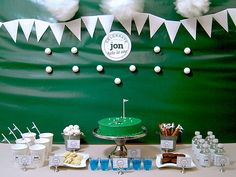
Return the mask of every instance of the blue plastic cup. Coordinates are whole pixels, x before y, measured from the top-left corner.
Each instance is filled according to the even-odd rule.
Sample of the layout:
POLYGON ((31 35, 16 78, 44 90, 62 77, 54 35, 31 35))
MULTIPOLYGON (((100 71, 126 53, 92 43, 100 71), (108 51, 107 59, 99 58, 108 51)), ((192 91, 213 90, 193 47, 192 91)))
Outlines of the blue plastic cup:
POLYGON ((109 169, 109 159, 107 158, 104 158, 100 159, 101 170, 104 171, 110 170, 109 169))
POLYGON ((136 158, 132 160, 133 169, 136 170, 140 170, 141 168, 141 159, 137 158, 136 158))
POLYGON ((152 159, 150 158, 146 158, 144 159, 143 160, 143 166, 144 170, 146 170, 147 171, 152 169, 152 159))
POLYGON ((92 171, 98 170, 98 165, 99 159, 97 158, 92 158, 89 160, 90 168, 92 171))

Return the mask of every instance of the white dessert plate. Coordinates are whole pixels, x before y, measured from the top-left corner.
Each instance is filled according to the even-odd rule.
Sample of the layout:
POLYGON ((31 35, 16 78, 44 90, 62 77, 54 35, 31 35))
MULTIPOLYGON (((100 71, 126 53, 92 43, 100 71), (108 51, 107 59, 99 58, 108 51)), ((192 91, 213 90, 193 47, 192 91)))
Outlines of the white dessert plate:
POLYGON ((64 163, 64 166, 74 168, 82 168, 86 167, 86 162, 89 157, 89 154, 85 153, 76 153, 78 154, 84 157, 83 158, 81 161, 81 164, 77 165, 64 163))
MULTIPOLYGON (((162 164, 162 161, 161 163, 163 156, 162 158, 162 154, 158 154, 156 158, 156 165, 158 168, 169 167, 173 167, 177 168, 177 164, 173 163, 168 163, 162 164)), ((192 160, 191 161, 191 167, 188 168, 195 168, 196 166, 192 160)), ((184 155, 187 157, 192 157, 190 155, 186 154, 184 155)), ((182 154, 184 154, 183 152, 182 154)))

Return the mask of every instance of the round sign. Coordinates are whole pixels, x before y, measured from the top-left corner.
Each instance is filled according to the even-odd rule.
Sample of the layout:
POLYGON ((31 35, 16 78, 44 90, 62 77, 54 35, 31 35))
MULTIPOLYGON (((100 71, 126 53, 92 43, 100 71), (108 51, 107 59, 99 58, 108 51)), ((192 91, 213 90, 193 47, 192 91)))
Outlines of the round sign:
POLYGON ((103 38, 101 46, 103 53, 107 58, 113 61, 119 61, 125 59, 129 54, 131 50, 131 42, 129 38, 125 33, 117 31, 113 31, 108 34, 103 38))

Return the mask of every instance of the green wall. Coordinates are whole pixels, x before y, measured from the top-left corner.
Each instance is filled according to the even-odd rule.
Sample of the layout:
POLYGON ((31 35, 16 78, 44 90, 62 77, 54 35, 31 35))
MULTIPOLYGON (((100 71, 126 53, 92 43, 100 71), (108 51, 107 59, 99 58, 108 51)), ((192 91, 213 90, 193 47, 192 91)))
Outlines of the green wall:
MULTIPOLYGON (((182 142, 189 144, 195 130, 199 130, 205 135, 207 130, 212 130, 221 142, 236 142, 236 111, 235 107, 236 99, 236 27, 228 15, 229 32, 225 31, 217 22, 213 20, 212 35, 210 39, 199 23, 197 27, 197 40, 193 39, 182 25, 179 30, 175 42, 171 44, 165 27, 163 24, 151 40, 149 34, 149 24, 147 20, 140 37, 133 23, 132 28, 132 35, 129 35, 132 43, 132 51, 127 58, 119 62, 110 61, 103 55, 100 46, 105 33, 100 23, 97 24, 93 39, 90 37, 84 25, 82 29, 82 38, 80 42, 66 27, 60 47, 57 43, 49 27, 39 43, 37 42, 34 28, 27 43, 21 28, 18 28, 18 36, 15 44, 3 25, 0 29, 0 131, 13 141, 13 137, 9 136, 7 127, 15 123, 22 131, 26 131, 26 126, 31 127, 33 120, 42 132, 49 131, 55 133, 54 142, 59 143, 63 141, 61 134, 64 127, 70 124, 79 124, 85 135, 83 143, 97 144, 102 143, 111 143, 110 141, 100 140, 92 135, 93 129, 97 127, 97 121, 102 118, 110 116, 122 116, 122 98, 130 100, 126 104, 126 115, 141 118, 148 131, 148 136, 137 141, 144 143, 159 143, 159 139, 156 133, 158 124, 164 122, 171 122, 180 123, 185 129, 181 137, 182 142), (55 71, 50 75, 46 74, 44 70, 47 65, 51 65, 55 71), (157 65, 161 66, 164 71, 160 74, 154 73, 153 68, 157 65), (191 67, 192 75, 186 76, 183 72, 183 67, 191 67), (99 64, 104 65, 105 73, 98 73, 95 67, 99 64), (72 65, 78 65, 81 70, 77 75, 71 71, 72 65), (138 72, 132 73, 128 70, 130 64, 136 64, 138 72), (49 46, 54 53, 50 56, 46 56, 43 50, 49 46), (79 55, 71 55, 70 50, 75 45, 79 50, 79 55), (183 49, 188 46, 192 49, 192 55, 184 55, 183 49), (119 76, 122 80, 122 86, 114 85, 113 80, 119 76), (155 54, 152 49, 158 44, 161 48, 161 54, 155 54)), ((0 22, 23 18, 35 18, 50 22, 54 21, 49 14, 29 1, 2 0, 0 7, 0 22)), ((170 20, 178 20, 183 19, 175 11, 171 0, 145 0, 145 12, 170 20)), ((99 8, 100 0, 81 0, 79 12, 73 19, 83 16, 103 14, 99 8)), ((228 8, 236 8, 235 0, 212 0, 209 14, 215 13, 228 8)), ((119 22, 113 22, 112 31, 116 30, 126 32, 119 22)))

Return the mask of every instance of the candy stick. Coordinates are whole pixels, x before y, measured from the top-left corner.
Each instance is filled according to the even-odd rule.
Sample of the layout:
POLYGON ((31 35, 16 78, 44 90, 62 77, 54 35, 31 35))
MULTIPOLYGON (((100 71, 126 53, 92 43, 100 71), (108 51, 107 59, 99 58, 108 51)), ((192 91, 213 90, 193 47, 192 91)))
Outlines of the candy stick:
POLYGON ((4 142, 5 141, 9 144, 11 144, 9 140, 7 139, 3 133, 2 132, 2 136, 5 138, 1 141, 4 142))
POLYGON ((13 131, 8 127, 9 131, 10 131, 9 135, 11 135, 12 134, 16 140, 17 138, 13 131))
POLYGON ((38 128, 37 127, 34 122, 32 122, 33 126, 31 129, 37 129, 35 130, 39 133, 37 134, 40 134, 40 132, 38 128))
POLYGON ((172 123, 171 128, 171 136, 173 134, 174 130, 174 123, 172 123))
POLYGON ((18 131, 21 135, 24 140, 23 134, 15 124, 13 123, 14 128, 13 131, 18 130, 18 131))
POLYGON ((177 136, 180 131, 183 130, 182 126, 180 125, 178 125, 175 130, 173 134, 171 135, 173 136, 177 136))

